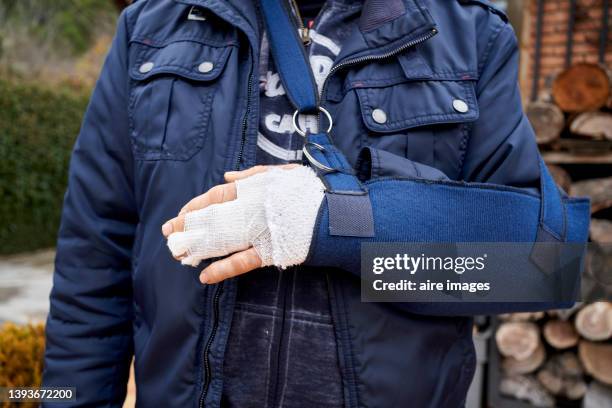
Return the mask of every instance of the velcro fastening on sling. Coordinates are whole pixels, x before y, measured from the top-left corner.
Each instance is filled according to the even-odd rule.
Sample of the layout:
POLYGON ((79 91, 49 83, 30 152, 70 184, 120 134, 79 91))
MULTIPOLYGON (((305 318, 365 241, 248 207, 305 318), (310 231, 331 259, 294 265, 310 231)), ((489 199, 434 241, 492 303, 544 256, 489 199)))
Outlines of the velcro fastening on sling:
POLYGON ((320 169, 316 170, 326 186, 326 198, 329 211, 329 234, 335 236, 370 237, 375 236, 374 222, 371 202, 367 189, 359 180, 345 157, 330 140, 329 135, 323 133, 307 135, 306 145, 313 158, 323 165, 335 169, 329 172, 320 169), (317 146, 312 149, 308 146, 317 146))
POLYGON ((325 194, 329 211, 329 234, 333 236, 374 237, 375 235, 371 202, 368 195, 356 195, 332 193, 325 194))

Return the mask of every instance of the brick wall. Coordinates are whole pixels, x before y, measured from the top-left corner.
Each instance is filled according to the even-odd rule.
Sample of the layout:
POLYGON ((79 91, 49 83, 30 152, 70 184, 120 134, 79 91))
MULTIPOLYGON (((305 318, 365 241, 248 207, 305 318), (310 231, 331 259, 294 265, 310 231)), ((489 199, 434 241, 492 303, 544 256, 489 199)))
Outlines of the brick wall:
MULTIPOLYGON (((544 14, 542 25, 541 66, 540 70, 539 95, 545 96, 555 76, 565 68, 566 45, 568 32, 569 10, 570 0, 544 0, 544 14)), ((572 62, 598 62, 600 32, 602 24, 603 0, 577 0, 575 26, 573 34, 574 41, 572 62)), ((537 8, 537 0, 526 0, 525 4, 521 42, 522 51, 521 56, 521 86, 524 99, 530 98, 533 83, 537 8)), ((608 45, 605 60, 608 67, 612 67, 612 29, 608 34, 608 45)), ((612 21, 612 7, 610 7, 610 21, 612 21)))

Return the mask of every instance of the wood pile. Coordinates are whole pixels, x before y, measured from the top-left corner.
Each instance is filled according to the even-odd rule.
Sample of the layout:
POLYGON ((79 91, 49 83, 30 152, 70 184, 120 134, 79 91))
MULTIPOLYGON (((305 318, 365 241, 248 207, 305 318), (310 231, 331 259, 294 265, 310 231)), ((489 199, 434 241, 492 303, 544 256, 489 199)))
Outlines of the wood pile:
MULTIPOLYGON (((612 220, 592 218, 590 228, 590 238, 591 242, 588 248, 585 267, 582 278, 581 286, 582 300, 591 301, 605 299, 612 299, 612 220)), ((597 206, 597 201, 595 201, 593 206, 597 206)))
POLYGON ((530 103, 527 108, 527 114, 536 132, 540 150, 556 183, 570 196, 590 196, 592 217, 589 235, 590 241, 582 283, 582 299, 587 303, 577 304, 573 309, 534 313, 519 313, 499 316, 500 322, 494 336, 495 352, 499 357, 499 379, 498 390, 500 395, 522 401, 524 406, 549 407, 576 407, 589 408, 612 407, 612 302, 598 301, 612 299, 612 165, 612 75, 599 65, 582 63, 571 67, 559 75, 552 85, 549 98, 530 103))
POLYGON ((500 322, 494 337, 496 349, 501 359, 500 365, 501 377, 499 384, 499 391, 501 395, 518 399, 536 407, 579 406, 586 408, 612 407, 612 302, 597 302, 589 304, 579 304, 568 310, 557 310, 544 313, 519 313, 499 316, 500 322))
POLYGON ((608 177, 604 178, 591 179, 578 182, 571 185, 570 190, 571 194, 575 196, 587 196, 591 198, 591 212, 594 213, 612 207, 612 177, 608 177))
POLYGON ((585 302, 567 310, 559 310, 542 313, 520 313, 500 316, 491 342, 489 394, 500 400, 488 405, 496 408, 537 406, 542 407, 572 407, 591 408, 612 407, 612 311, 612 251, 612 73, 610 63, 608 2, 564 1, 537 1, 526 12, 527 37, 523 60, 531 70, 531 101, 524 108, 536 134, 536 141, 553 177, 559 186, 571 196, 589 196, 592 202, 589 237, 590 241, 581 286, 581 299, 585 302), (584 47, 587 31, 597 34, 592 46, 584 47), (599 13, 596 22, 592 13, 599 13))
POLYGON ((608 68, 598 64, 581 62, 573 65, 558 74, 554 80, 550 89, 542 93, 541 98, 528 104, 525 110, 536 134, 536 139, 542 150, 545 158, 550 163, 612 163, 612 74, 608 68))

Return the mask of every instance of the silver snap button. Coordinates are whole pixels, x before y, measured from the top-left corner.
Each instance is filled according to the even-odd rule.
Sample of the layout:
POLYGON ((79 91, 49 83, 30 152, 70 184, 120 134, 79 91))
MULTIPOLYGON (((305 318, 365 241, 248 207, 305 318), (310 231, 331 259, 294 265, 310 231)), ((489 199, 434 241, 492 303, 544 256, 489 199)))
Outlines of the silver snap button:
POLYGON ((141 65, 139 69, 140 73, 146 73, 150 72, 153 68, 154 67, 154 63, 152 62, 146 62, 141 65))
POLYGON ((201 73, 207 73, 213 70, 214 66, 212 62, 206 61, 204 62, 202 62, 198 67, 198 71, 201 73))
POLYGON ((379 124, 383 124, 387 122, 387 116, 386 112, 381 109, 376 108, 372 112, 372 117, 375 122, 379 124))
POLYGON ((467 113, 469 109, 469 108, 466 102, 462 100, 458 99, 454 99, 456 100, 453 100, 453 107, 455 110, 456 111, 460 113, 467 113))

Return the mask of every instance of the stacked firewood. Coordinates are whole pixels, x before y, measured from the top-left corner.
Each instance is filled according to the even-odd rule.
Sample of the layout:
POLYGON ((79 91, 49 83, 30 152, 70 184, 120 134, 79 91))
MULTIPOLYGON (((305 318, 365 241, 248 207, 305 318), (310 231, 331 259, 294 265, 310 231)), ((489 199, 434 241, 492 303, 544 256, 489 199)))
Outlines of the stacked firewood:
POLYGON ((612 213, 612 177, 594 178, 573 182, 568 172, 559 166, 548 164, 550 172, 558 185, 571 196, 584 197, 589 197, 591 201, 591 209, 592 217, 590 227, 590 241, 582 284, 582 299, 588 301, 612 298, 612 221, 609 217, 612 213))
POLYGON ((596 303, 578 305, 571 309, 533 313, 519 313, 500 316, 500 323, 495 334, 496 347, 501 359, 502 376, 499 385, 499 392, 503 395, 523 400, 533 406, 542 407, 553 407, 558 405, 559 401, 582 401, 582 408, 612 407, 612 302, 594 302, 596 303))
MULTIPOLYGON (((612 75, 606 67, 597 64, 579 63, 574 65, 557 75, 550 90, 539 100, 528 104, 526 110, 530 121, 535 130, 537 142, 546 150, 561 150, 579 148, 583 146, 590 146, 580 141, 601 141, 608 142, 612 141, 612 97, 611 93, 612 75)), ((611 143, 590 144, 593 154, 602 153, 600 148, 604 146, 609 149, 611 143), (599 150, 593 147, 600 146, 599 150)))
POLYGON ((604 65, 581 62, 571 66, 556 76, 549 90, 542 93, 541 99, 528 105, 527 112, 530 121, 536 132, 536 138, 550 171, 558 185, 571 196, 586 196, 591 198, 591 212, 593 216, 590 231, 590 238, 593 243, 589 249, 584 282, 587 288, 585 299, 609 299, 612 294, 612 178, 610 172, 612 161, 612 71, 604 65), (606 283, 602 286, 594 283, 606 283))

